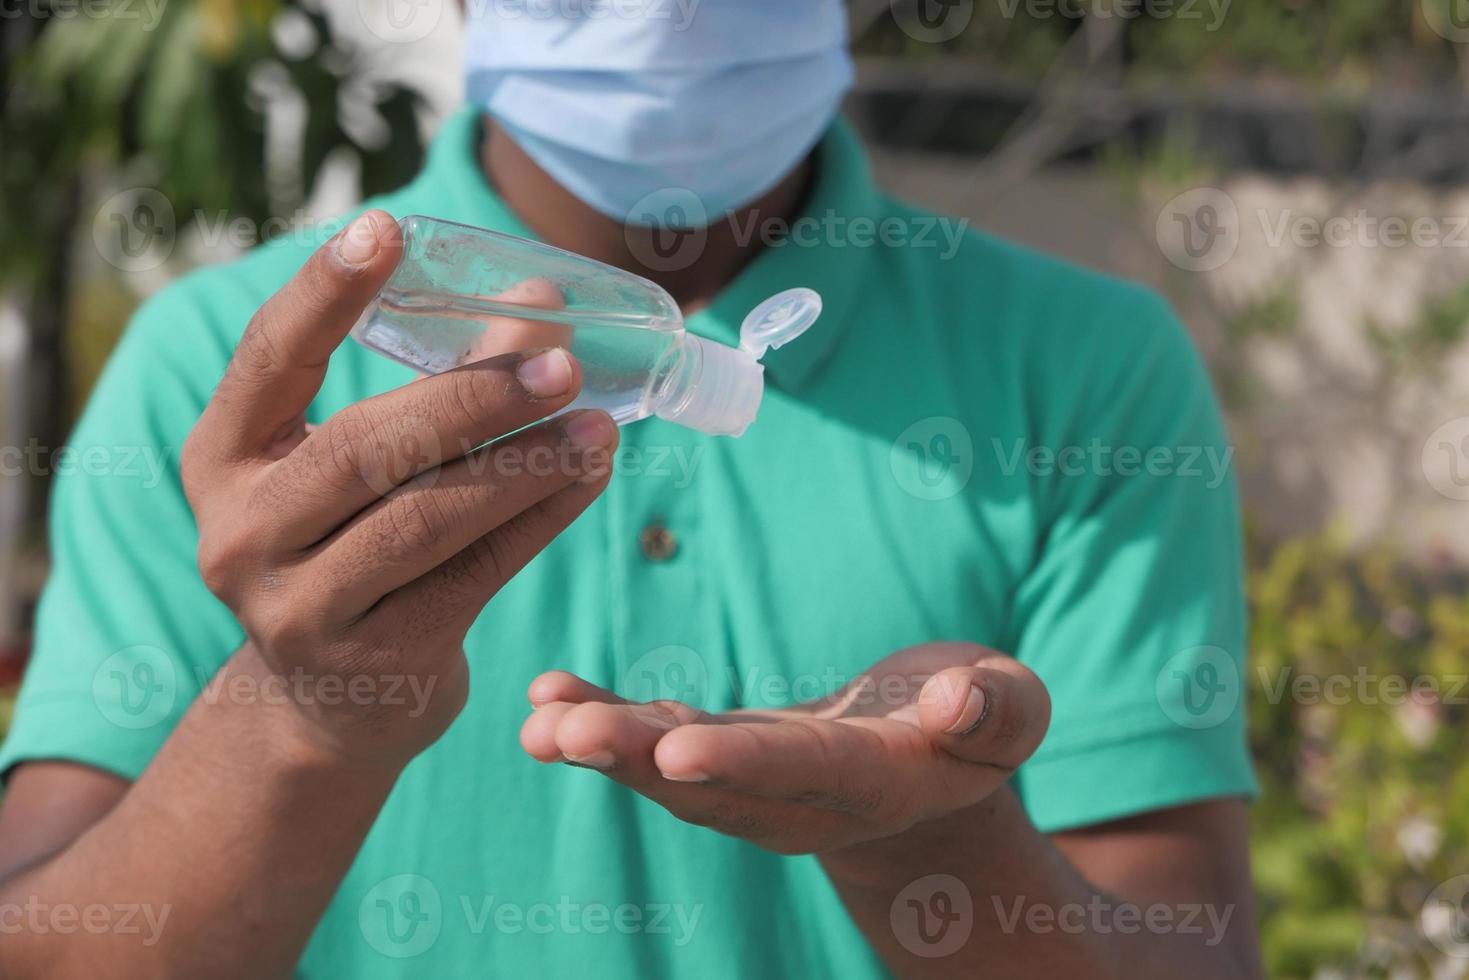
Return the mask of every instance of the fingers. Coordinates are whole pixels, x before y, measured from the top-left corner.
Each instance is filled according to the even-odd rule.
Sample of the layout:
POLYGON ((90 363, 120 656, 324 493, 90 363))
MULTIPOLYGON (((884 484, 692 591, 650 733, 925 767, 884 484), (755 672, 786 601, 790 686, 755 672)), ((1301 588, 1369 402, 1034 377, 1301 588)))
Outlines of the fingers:
POLYGON ((1049 724, 1051 707, 1048 693, 1039 678, 1014 659, 995 653, 974 666, 953 667, 939 672, 927 681, 919 696, 919 725, 932 742, 960 760, 1013 770, 1031 756, 1042 741, 1049 724))
POLYGON ((614 704, 598 701, 589 701, 575 706, 562 720, 555 733, 557 749, 568 760, 604 770, 620 769, 623 777, 633 779, 641 785, 661 780, 661 775, 652 766, 654 748, 662 736, 681 725, 693 723, 701 718, 701 713, 692 707, 673 701, 654 702, 643 704, 614 704))
POLYGON ((278 443, 299 433, 300 417, 319 389, 331 355, 396 266, 403 246, 397 222, 384 211, 366 211, 319 249, 287 283, 263 305, 250 322, 199 425, 211 449, 224 458, 237 459, 279 454, 278 443))
POLYGON ((434 470, 421 474, 362 512, 311 555, 313 574, 329 582, 346 616, 358 614, 394 590, 417 579, 540 502, 606 464, 618 441, 618 428, 604 412, 583 410, 535 427, 434 470))
MULTIPOLYGON (((674 700, 635 704, 563 671, 537 677, 529 689, 533 701, 541 704, 521 728, 522 747, 542 762, 567 761, 594 768, 675 810, 713 799, 708 793, 753 795, 763 802, 820 807, 858 817, 883 818, 886 804, 902 805, 906 795, 887 769, 896 747, 868 727, 813 720, 783 713, 709 715, 674 700), (543 701, 557 696, 575 700, 543 701)), ((911 726, 900 726, 911 733, 907 753, 928 752, 923 735, 911 726)), ((896 752, 910 773, 919 770, 909 754, 896 752)))
POLYGON ((488 442, 529 425, 567 406, 577 395, 581 380, 580 367, 567 351, 553 348, 508 354, 455 369, 351 405, 317 428, 287 457, 274 464, 264 480, 261 496, 273 510, 261 523, 271 527, 275 546, 283 550, 306 548, 320 540, 357 513, 413 479, 466 455, 488 442))
POLYGON ((929 770, 931 751, 921 733, 909 726, 880 723, 874 726, 861 720, 833 722, 793 716, 775 724, 758 722, 682 728, 660 741, 655 754, 656 767, 670 779, 708 783, 766 797, 834 810, 882 822, 897 820, 918 792, 916 777, 929 770))
MULTIPOLYGON (((660 805, 680 820, 745 839, 782 853, 801 853, 815 849, 820 842, 845 839, 853 830, 843 816, 834 812, 816 813, 783 801, 763 799, 731 790, 669 779, 652 763, 659 740, 679 725, 702 728, 716 720, 678 702, 630 703, 582 682, 568 685, 594 697, 581 703, 553 702, 537 708, 522 727, 521 742, 528 753, 542 762, 565 762, 594 769, 660 805)), ((553 688, 559 681, 549 681, 544 686, 553 688)))
MULTIPOLYGON (((568 325, 547 320, 510 317, 489 317, 482 333, 476 338, 463 358, 462 364, 515 351, 536 348, 570 346, 572 330, 568 325)), ((520 282, 492 298, 501 303, 553 311, 565 309, 565 299, 558 287, 548 279, 537 277, 520 282)))
POLYGON ((410 639, 416 635, 437 635, 446 630, 465 633, 491 597, 586 509, 606 487, 611 461, 592 479, 572 483, 509 520, 424 575, 383 598, 361 621, 369 631, 376 626, 410 639))
POLYGON ((628 704, 626 700, 607 690, 582 679, 566 671, 555 670, 544 673, 531 682, 527 690, 528 700, 536 707, 555 702, 579 703, 583 701, 596 700, 619 704, 628 704))
POLYGON ((522 725, 519 738, 523 750, 537 761, 548 764, 568 761, 557 744, 555 734, 560 722, 575 705, 570 702, 556 701, 538 705, 522 725))

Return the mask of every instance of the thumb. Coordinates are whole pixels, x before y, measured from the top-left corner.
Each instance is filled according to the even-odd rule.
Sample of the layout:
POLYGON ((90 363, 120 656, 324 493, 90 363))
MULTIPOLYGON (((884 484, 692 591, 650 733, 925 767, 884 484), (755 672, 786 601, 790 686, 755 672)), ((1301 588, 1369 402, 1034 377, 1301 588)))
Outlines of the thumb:
POLYGON ((996 653, 973 665, 945 669, 928 679, 920 693, 918 707, 920 728, 935 745, 963 760, 1012 770, 1030 757, 1041 743, 1049 724, 1051 709, 1049 695, 1038 676, 1012 658, 996 653))
POLYGON ((296 424, 321 385, 331 355, 397 265, 404 244, 396 220, 381 210, 368 210, 319 248, 277 293, 268 299, 251 320, 199 424, 207 443, 233 458, 249 458, 265 452, 291 423, 296 424))

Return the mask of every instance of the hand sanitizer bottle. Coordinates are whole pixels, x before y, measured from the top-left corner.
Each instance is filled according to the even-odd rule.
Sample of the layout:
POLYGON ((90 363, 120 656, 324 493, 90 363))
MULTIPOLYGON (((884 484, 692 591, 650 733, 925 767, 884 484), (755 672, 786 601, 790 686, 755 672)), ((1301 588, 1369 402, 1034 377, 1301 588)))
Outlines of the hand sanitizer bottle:
POLYGON ((582 392, 569 408, 599 408, 621 425, 653 415, 711 435, 740 436, 756 417, 765 384, 760 357, 803 334, 821 314, 821 298, 812 289, 789 289, 762 302, 744 321, 738 349, 687 333, 678 304, 657 284, 603 263, 536 242, 423 216, 409 216, 400 221, 405 246, 399 265, 353 329, 354 338, 372 350, 422 372, 433 375, 470 362, 513 351, 555 346, 567 348, 582 366, 582 392))

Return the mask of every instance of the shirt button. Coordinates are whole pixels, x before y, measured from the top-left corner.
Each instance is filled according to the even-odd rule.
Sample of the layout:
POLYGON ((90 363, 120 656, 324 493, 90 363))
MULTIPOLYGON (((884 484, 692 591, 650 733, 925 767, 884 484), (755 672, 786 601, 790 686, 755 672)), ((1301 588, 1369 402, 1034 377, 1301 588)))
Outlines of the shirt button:
POLYGON ((652 562, 664 562, 669 560, 677 553, 678 545, 676 537, 664 524, 654 522, 643 529, 639 537, 639 546, 645 558, 652 562))

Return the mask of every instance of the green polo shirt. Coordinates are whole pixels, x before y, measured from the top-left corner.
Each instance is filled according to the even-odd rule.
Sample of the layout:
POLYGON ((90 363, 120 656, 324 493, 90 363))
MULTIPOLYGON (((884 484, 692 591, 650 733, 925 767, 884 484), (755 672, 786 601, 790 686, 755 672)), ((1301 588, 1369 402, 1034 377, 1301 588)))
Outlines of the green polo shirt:
MULTIPOLYGON (((837 124, 819 149, 814 195, 788 243, 765 250, 689 328, 732 344, 744 313, 777 290, 808 285, 824 296, 826 313, 807 336, 768 357, 770 383, 758 421, 742 439, 711 438, 653 419, 626 428, 618 472, 604 496, 490 602, 466 640, 474 678, 469 705, 447 734, 407 768, 304 954, 303 977, 609 977, 882 976, 883 971, 813 858, 783 858, 686 823, 592 771, 536 764, 517 747, 527 681, 548 668, 566 668, 635 698, 673 696, 716 710, 818 697, 899 647, 940 639, 970 640, 1014 654, 1044 678, 1055 704, 1050 735, 1014 781, 1030 815, 1043 831, 1078 826, 1199 799, 1253 793, 1240 704, 1244 632, 1237 499, 1218 410, 1196 351, 1164 303, 1150 293, 985 236, 882 195, 850 130, 837 124)), ((147 302, 125 335, 75 433, 73 465, 56 483, 51 532, 55 566, 39 610, 35 653, 0 764, 63 757, 136 778, 213 671, 242 643, 242 630, 197 576, 195 527, 177 476, 178 453, 252 312, 300 266, 314 244, 287 237, 228 265, 195 272, 147 302)), ((419 179, 371 204, 399 216, 416 213, 527 235, 476 167, 477 116, 467 109, 445 123, 419 179)), ((404 369, 348 341, 334 356, 312 420, 410 380, 404 369)))

